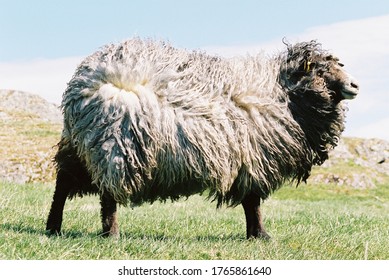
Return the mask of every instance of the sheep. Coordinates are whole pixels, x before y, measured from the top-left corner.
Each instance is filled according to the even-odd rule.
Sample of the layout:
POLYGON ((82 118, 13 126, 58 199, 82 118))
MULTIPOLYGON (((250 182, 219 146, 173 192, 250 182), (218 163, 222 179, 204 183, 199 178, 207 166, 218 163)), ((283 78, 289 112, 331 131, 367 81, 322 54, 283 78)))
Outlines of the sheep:
POLYGON ((209 198, 217 201, 217 207, 242 205, 245 213, 247 238, 271 238, 264 228, 260 206, 267 197, 288 181, 298 184, 309 177, 312 166, 322 164, 328 157, 329 150, 336 146, 344 127, 346 106, 342 100, 355 98, 359 91, 358 82, 344 71, 338 59, 327 51, 315 40, 293 44, 285 43, 287 49, 272 56, 261 53, 254 56, 223 58, 201 52, 175 48, 168 42, 133 38, 118 44, 110 44, 88 57, 79 65, 64 94, 61 106, 64 116, 64 126, 55 159, 57 171, 56 186, 46 228, 48 235, 60 234, 64 207, 66 199, 91 194, 99 194, 101 204, 102 236, 118 236, 117 205, 139 205, 145 202, 173 200, 207 191, 209 198))

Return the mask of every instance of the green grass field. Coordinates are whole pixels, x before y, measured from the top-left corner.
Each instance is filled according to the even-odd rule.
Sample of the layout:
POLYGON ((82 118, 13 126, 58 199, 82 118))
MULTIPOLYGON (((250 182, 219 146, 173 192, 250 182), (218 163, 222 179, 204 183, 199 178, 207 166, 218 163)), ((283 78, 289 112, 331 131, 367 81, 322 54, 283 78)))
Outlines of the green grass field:
POLYGON ((119 212, 121 235, 119 239, 103 238, 99 236, 100 229, 99 204, 97 197, 87 197, 67 202, 64 215, 63 235, 59 237, 46 237, 45 232, 45 224, 51 201, 54 185, 36 184, 19 185, 7 183, 0 183, 0 259, 279 259, 283 260, 298 259, 389 259, 389 185, 387 179, 385 184, 377 185, 376 188, 355 190, 331 185, 302 185, 298 187, 285 187, 273 195, 263 206, 266 227, 272 237, 270 241, 245 239, 244 213, 241 207, 216 209, 216 205, 200 196, 195 196, 175 202, 147 204, 133 209, 120 207, 119 212))

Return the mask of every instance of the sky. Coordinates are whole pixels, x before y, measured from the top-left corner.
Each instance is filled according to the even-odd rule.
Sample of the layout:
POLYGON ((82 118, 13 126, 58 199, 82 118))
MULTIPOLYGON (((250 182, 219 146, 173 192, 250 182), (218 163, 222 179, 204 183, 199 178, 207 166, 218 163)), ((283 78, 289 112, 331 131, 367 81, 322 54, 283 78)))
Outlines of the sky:
POLYGON ((0 89, 11 89, 27 91, 39 94, 49 101, 60 104, 61 96, 77 65, 83 58, 108 43, 116 43, 135 36, 168 40, 173 46, 189 49, 199 49, 223 56, 241 55, 263 51, 273 53, 283 49, 282 39, 286 38, 291 42, 316 39, 341 59, 346 68, 360 83, 360 95, 354 100, 348 102, 349 106, 345 135, 357 137, 389 139, 389 30, 389 1, 385 0, 336 0, 317 1, 307 0, 294 1, 286 0, 194 0, 134 0, 130 1, 112 0, 23 1, 19 0, 8 1, 0 0, 0 89))

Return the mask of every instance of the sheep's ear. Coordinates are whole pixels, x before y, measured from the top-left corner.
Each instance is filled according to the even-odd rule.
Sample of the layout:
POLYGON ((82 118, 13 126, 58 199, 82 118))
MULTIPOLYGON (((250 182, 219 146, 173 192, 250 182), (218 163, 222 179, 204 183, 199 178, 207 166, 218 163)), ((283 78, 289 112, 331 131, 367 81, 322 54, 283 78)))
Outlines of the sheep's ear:
POLYGON ((338 62, 339 60, 339 58, 334 56, 331 54, 329 55, 328 55, 324 58, 328 61, 332 60, 338 62))
POLYGON ((304 72, 307 73, 311 72, 314 67, 315 67, 315 63, 313 62, 309 59, 304 59, 302 66, 304 72))
POLYGON ((311 68, 311 61, 310 61, 307 59, 305 59, 303 63, 303 68, 306 73, 310 72, 311 68))

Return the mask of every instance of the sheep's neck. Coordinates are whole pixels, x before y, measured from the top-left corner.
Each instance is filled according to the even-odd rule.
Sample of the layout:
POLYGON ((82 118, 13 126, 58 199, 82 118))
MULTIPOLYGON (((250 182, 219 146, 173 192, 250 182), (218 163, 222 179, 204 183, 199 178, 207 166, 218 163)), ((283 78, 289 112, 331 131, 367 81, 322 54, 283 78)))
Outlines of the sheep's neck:
POLYGON ((313 153, 313 164, 322 164, 328 157, 329 150, 336 146, 338 142, 341 133, 344 129, 344 110, 340 103, 329 102, 323 98, 321 94, 312 90, 302 89, 304 90, 292 90, 289 94, 289 98, 288 107, 294 119, 299 125, 304 133, 308 143, 313 153))

